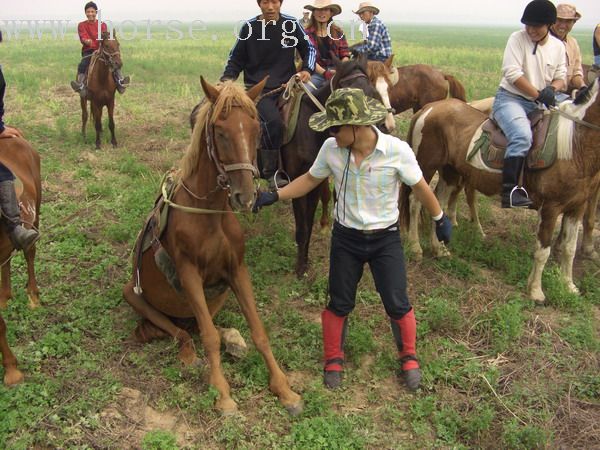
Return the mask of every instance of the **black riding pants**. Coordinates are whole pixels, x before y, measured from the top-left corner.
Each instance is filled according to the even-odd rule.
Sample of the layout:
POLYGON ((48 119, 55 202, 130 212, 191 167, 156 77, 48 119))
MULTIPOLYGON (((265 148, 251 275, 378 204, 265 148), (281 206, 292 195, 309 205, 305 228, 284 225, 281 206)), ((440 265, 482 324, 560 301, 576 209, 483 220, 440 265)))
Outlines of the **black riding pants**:
POLYGON ((405 265, 402 245, 397 224, 380 231, 369 233, 344 227, 335 221, 332 234, 330 257, 329 290, 330 299, 327 308, 338 316, 346 316, 354 309, 357 286, 362 276, 364 264, 369 264, 377 290, 381 298, 388 316, 395 320, 399 319, 412 309, 408 299, 405 265))
POLYGON ((93 48, 87 50, 82 50, 82 59, 79 64, 78 67, 78 74, 83 74, 87 73, 87 70, 89 66, 91 60, 91 56, 94 52, 93 48))
POLYGON ((282 118, 277 105, 278 95, 274 95, 262 98, 257 105, 257 109, 260 117, 261 125, 261 148, 266 149, 280 149, 282 145, 283 139, 284 126, 282 118))

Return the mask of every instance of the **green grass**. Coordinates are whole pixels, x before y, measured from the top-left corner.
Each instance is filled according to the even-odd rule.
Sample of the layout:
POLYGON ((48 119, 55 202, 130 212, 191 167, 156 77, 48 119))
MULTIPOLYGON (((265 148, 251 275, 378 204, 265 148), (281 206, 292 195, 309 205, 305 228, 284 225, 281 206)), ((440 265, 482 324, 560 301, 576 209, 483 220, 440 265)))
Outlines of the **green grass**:
MULTIPOLYGON (((358 290, 356 307, 350 319, 346 350, 348 364, 343 389, 330 393, 322 384, 322 341, 319 314, 327 302, 328 236, 314 231, 309 274, 298 281, 293 274, 296 250, 289 202, 263 209, 259 215, 239 217, 246 232, 246 260, 250 269, 259 311, 269 335, 274 355, 306 402, 303 414, 290 418, 268 389, 268 373, 251 340, 250 331, 233 298, 215 320, 217 326, 237 328, 251 346, 247 357, 241 361, 223 355, 223 367, 241 414, 221 419, 213 408, 217 392, 207 384, 207 366, 183 368, 178 361, 176 344, 168 339, 141 346, 130 339, 138 316, 121 298, 121 288, 131 274, 130 253, 135 237, 154 201, 162 173, 181 158, 189 141, 188 114, 201 97, 199 76, 216 81, 233 43, 229 25, 214 26, 217 39, 166 41, 163 30, 156 30, 156 40, 121 42, 126 74, 133 76, 133 86, 116 103, 117 150, 110 147, 106 125, 102 151, 93 150, 93 130, 89 124, 87 142, 81 138, 79 101, 68 86, 80 57, 77 43, 70 40, 12 40, 1 44, 3 70, 7 81, 6 122, 21 127, 42 157, 43 202, 40 220, 44 237, 38 246, 37 269, 43 307, 34 311, 27 308, 25 262, 20 254, 13 259, 13 299, 2 313, 8 325, 8 339, 27 381, 12 390, 0 386, 0 448, 108 448, 124 440, 143 449, 206 448, 517 448, 567 447, 575 438, 584 448, 600 445, 593 433, 575 420, 558 424, 554 416, 568 404, 573 417, 594 417, 599 402, 598 355, 600 349, 597 320, 600 291, 597 262, 578 262, 574 276, 583 296, 568 294, 552 258, 543 279, 549 306, 539 309, 523 297, 534 246, 535 214, 499 211, 496 199, 479 198, 481 219, 488 238, 480 238, 461 212, 448 259, 407 262, 409 293, 418 321, 418 350, 423 372, 423 389, 412 396, 399 382, 397 354, 388 322, 367 268, 358 290), (109 407, 126 408, 122 388, 136 389, 156 412, 174 414, 179 425, 191 431, 189 440, 178 430, 146 430, 141 416, 113 423, 103 414, 109 407)), ((503 48, 511 29, 403 25, 390 27, 397 64, 431 63, 454 75, 465 85, 469 99, 493 95, 497 86, 503 48)), ((401 137, 407 134, 409 113, 397 118, 401 137)), ((199 337, 194 335, 197 353, 204 356, 199 337)))

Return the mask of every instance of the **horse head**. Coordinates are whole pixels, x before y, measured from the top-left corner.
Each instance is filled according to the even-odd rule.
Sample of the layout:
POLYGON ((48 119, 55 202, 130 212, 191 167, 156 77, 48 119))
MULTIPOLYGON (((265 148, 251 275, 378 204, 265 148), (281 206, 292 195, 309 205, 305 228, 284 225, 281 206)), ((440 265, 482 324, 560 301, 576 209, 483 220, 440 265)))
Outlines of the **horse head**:
MULTIPOLYGON (((260 135, 260 126, 255 103, 263 89, 268 77, 263 80, 245 92, 242 88, 229 81, 224 83, 220 86, 214 86, 201 77, 202 89, 206 97, 207 104, 203 106, 209 108, 205 116, 204 130, 195 130, 194 133, 204 131, 207 152, 217 171, 217 183, 229 191, 229 202, 233 210, 249 211, 255 202, 256 190, 255 180, 258 176, 258 171, 255 164, 260 135)), ((200 121, 203 114, 201 106, 196 125, 200 125, 200 121)))
POLYGON ((120 51, 120 45, 116 37, 116 33, 114 30, 112 32, 106 31, 101 32, 101 38, 99 50, 100 56, 110 68, 111 72, 121 68, 123 64, 122 61, 120 51))
POLYGON ((397 70, 393 65, 393 54, 384 62, 378 61, 369 61, 367 69, 370 82, 375 88, 379 94, 383 104, 388 110, 385 121, 385 127, 388 132, 394 131, 396 126, 394 116, 394 111, 390 104, 389 91, 398 81, 399 76, 397 70))

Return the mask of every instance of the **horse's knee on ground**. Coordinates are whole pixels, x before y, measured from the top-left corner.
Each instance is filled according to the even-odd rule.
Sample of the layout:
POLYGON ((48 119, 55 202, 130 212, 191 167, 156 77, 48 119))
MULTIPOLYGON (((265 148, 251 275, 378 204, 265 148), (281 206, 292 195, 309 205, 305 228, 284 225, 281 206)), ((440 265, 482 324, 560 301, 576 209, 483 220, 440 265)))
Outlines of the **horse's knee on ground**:
POLYGON ((248 351, 247 345, 245 341, 237 329, 231 328, 219 328, 219 333, 221 338, 221 342, 225 345, 225 351, 229 354, 237 358, 241 358, 245 357, 248 351))

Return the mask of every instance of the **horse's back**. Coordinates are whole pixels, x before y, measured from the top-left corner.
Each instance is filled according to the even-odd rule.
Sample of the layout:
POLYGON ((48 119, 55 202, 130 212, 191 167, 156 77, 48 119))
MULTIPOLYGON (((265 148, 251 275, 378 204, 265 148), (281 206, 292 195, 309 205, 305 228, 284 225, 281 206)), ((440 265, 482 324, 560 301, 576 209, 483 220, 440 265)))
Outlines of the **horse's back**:
POLYGON ((41 187, 40 158, 38 153, 30 144, 27 140, 20 138, 9 138, 7 139, 0 139, 0 163, 4 164, 23 183, 25 191, 31 193, 38 201, 41 196, 41 187))

